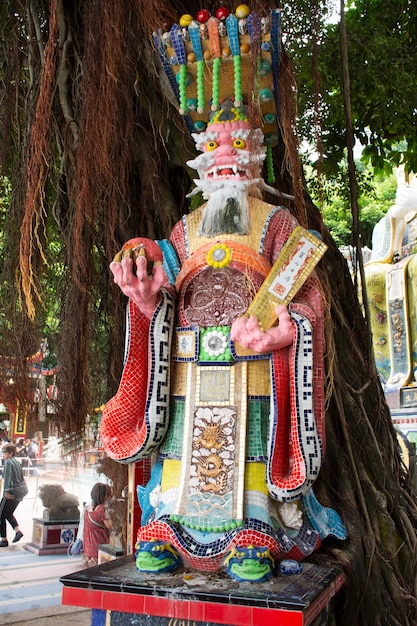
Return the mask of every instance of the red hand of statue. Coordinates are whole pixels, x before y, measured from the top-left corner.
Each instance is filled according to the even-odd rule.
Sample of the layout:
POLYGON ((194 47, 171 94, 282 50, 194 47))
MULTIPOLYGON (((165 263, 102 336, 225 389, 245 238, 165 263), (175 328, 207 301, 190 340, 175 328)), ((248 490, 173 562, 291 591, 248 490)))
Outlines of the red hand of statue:
POLYGON ((244 347, 252 350, 258 353, 264 353, 273 351, 291 345, 293 338, 293 331, 291 319, 287 309, 283 304, 276 307, 276 312, 278 316, 279 323, 276 327, 271 328, 264 332, 260 327, 256 316, 244 317, 240 317, 232 323, 231 332, 231 336, 232 340, 237 341, 244 347))

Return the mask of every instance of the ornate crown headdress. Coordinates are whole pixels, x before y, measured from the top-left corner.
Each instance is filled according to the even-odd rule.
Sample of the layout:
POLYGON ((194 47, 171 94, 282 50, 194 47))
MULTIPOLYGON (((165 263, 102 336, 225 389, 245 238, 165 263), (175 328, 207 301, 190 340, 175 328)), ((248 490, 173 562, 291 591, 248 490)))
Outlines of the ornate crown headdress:
POLYGON ((222 102, 230 100, 245 119, 250 115, 251 121, 262 129, 267 150, 268 183, 274 182, 271 149, 278 141, 279 92, 278 86, 280 44, 280 10, 272 10, 266 18, 250 12, 248 5, 240 5, 232 15, 226 7, 220 7, 214 16, 204 9, 200 10, 194 18, 187 13, 168 30, 159 29, 153 34, 154 42, 170 84, 179 103, 179 111, 184 117, 190 133, 203 132, 211 121, 219 121, 222 102))

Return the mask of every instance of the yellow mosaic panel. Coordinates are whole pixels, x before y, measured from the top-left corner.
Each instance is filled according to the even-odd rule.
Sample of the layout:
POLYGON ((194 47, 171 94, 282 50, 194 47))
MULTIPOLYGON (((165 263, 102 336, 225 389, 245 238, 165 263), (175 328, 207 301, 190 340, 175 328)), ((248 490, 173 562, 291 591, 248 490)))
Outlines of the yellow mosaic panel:
POLYGON ((175 362, 173 365, 173 373, 171 381, 171 391, 172 395, 177 396, 185 396, 186 392, 187 376, 187 362, 175 362))
POLYGON ((162 474, 161 487, 161 491, 164 492, 168 491, 170 489, 175 488, 179 485, 181 466, 181 461, 172 459, 164 459, 164 465, 162 474))
POLYGON ((245 491, 257 491, 268 495, 268 491, 265 478, 265 464, 257 462, 250 462, 246 464, 245 473, 245 491))
POLYGON ((270 363, 269 358, 265 360, 252 361, 248 363, 248 396, 270 396, 270 363))

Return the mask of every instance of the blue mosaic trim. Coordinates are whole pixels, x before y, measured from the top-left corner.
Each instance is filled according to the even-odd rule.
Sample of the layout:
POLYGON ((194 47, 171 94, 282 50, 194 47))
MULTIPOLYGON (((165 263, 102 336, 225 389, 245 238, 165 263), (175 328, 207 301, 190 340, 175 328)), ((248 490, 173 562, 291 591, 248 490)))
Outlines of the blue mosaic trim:
POLYGON ((255 400, 264 401, 270 401, 270 396, 268 395, 248 395, 248 400, 252 400, 257 401, 255 400))
POLYGON ((196 61, 203 61, 204 59, 201 43, 200 34, 200 30, 198 25, 196 22, 192 22, 188 27, 188 31, 193 48, 194 53, 195 55, 196 61))
POLYGON ((240 56, 240 48, 238 26, 238 21, 235 15, 231 14, 226 18, 226 24, 228 37, 232 56, 240 56))
POLYGON ((182 29, 178 24, 174 24, 170 31, 171 39, 173 48, 174 48, 178 64, 182 65, 186 65, 187 61, 186 53, 184 44, 182 36, 182 29))
POLYGON ((226 366, 230 367, 231 363, 232 362, 224 361, 208 360, 206 361, 198 361, 198 365, 201 366, 214 366, 219 367, 226 366))
POLYGON ((259 254, 263 255, 264 251, 265 240, 272 217, 279 211, 286 211, 288 210, 280 206, 275 206, 271 211, 266 218, 262 231, 260 239, 259 250, 258 249, 259 254))
POLYGON ((281 11, 276 9, 271 11, 271 28, 270 32, 271 54, 271 67, 274 85, 274 92, 277 116, 279 121, 281 117, 279 91, 279 75, 280 53, 280 29, 281 11))
MULTIPOLYGON (((170 62, 166 55, 166 51, 161 38, 161 31, 153 32, 153 41, 164 70, 167 76, 169 83, 178 102, 180 102, 178 85, 170 62)), ((194 124, 191 119, 189 115, 185 115, 184 119, 186 123, 188 131, 190 134, 194 132, 194 124)))
POLYGON ((153 33, 153 38, 154 44, 168 79, 171 87, 179 103, 179 91, 175 75, 173 71, 170 63, 166 56, 165 49, 161 38, 160 31, 153 33))
POLYGON ((151 321, 150 334, 150 351, 151 365, 148 386, 148 397, 145 412, 147 427, 152 437, 149 453, 159 446, 165 436, 169 423, 169 396, 171 340, 173 333, 173 322, 175 314, 175 302, 173 296, 165 290, 161 289, 162 299, 151 321))
POLYGON ((167 275, 170 284, 175 285, 176 279, 180 270, 180 265, 179 260, 175 251, 172 245, 168 240, 164 239, 165 240, 156 240, 163 253, 163 267, 167 275))
POLYGON ((347 531, 339 515, 334 509, 321 505, 317 499, 312 488, 301 500, 303 509, 311 526, 320 533, 320 537, 324 540, 327 536, 331 535, 342 541, 347 538, 347 531))
POLYGON ((177 454, 174 452, 170 451, 168 452, 162 452, 158 453, 158 461, 162 462, 167 459, 172 460, 181 461, 183 455, 177 454))

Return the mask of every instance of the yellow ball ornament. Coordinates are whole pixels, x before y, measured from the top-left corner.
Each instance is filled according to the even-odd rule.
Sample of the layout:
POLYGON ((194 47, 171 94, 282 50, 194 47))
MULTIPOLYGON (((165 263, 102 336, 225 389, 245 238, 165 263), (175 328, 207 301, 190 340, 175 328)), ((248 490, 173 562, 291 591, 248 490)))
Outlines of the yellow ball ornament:
POLYGON ((191 15, 189 14, 186 14, 182 15, 179 21, 179 25, 182 27, 186 27, 189 26, 193 19, 191 15))
POLYGON ((245 4, 241 4, 236 8, 235 13, 235 14, 238 19, 242 19, 247 17, 250 13, 250 8, 245 4))

